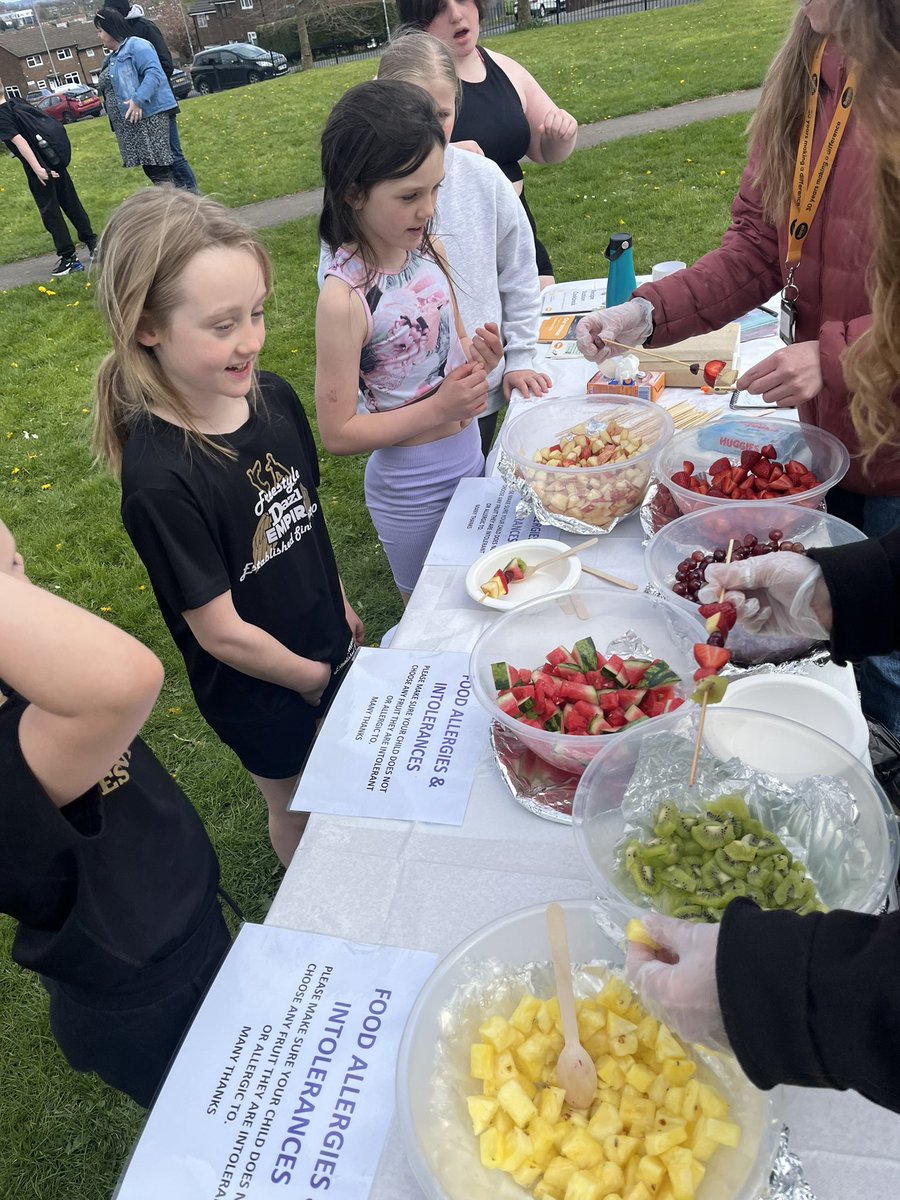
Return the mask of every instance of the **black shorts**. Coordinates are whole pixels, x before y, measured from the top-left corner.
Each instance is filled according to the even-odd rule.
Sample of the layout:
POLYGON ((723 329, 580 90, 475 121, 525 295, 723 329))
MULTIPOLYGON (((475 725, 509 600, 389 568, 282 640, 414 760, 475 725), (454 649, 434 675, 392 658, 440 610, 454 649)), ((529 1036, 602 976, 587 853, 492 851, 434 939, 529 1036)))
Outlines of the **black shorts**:
POLYGON ((136 970, 127 987, 111 992, 74 987, 42 976, 42 982, 50 997, 50 1024, 56 1041, 71 1066, 79 1072, 93 1072, 144 1107, 148 1108, 212 979, 232 941, 216 899, 186 942, 164 960, 136 970))
POLYGON ((539 276, 554 275, 553 267, 547 250, 543 243, 537 237, 535 221, 526 199, 524 189, 520 195, 520 199, 534 236, 536 265, 539 276))
POLYGON ((286 779, 299 775, 315 739, 318 724, 323 718, 349 667, 349 663, 338 673, 333 675, 319 705, 312 708, 300 695, 285 688, 283 702, 273 709, 266 710, 249 704, 238 717, 225 719, 203 712, 204 717, 218 736, 237 756, 246 770, 252 774, 265 779, 286 779))

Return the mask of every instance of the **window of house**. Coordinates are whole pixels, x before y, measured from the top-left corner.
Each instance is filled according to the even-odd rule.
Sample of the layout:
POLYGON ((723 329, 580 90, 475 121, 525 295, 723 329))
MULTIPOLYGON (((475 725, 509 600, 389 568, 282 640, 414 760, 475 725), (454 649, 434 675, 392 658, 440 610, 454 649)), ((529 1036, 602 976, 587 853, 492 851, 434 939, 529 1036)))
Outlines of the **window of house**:
POLYGON ((64 75, 64 82, 67 84, 80 84, 82 83, 79 72, 71 72, 64 75))
POLYGON ((255 45, 257 44, 257 34, 255 31, 251 31, 246 34, 248 43, 255 45))
POLYGON ((199 14, 196 18, 198 28, 208 28, 208 16, 203 14, 199 14))
POLYGON ((6 96, 9 98, 21 98, 21 92, 18 86, 12 85, 14 86, 7 86, 5 89, 6 96))
POLYGON ((26 66, 31 68, 38 67, 43 65, 42 58, 40 55, 34 55, 26 57, 26 66))
POLYGON ((71 49, 66 48, 57 50, 57 57, 59 61, 63 61, 71 59, 73 57, 71 49))
POLYGON ((99 72, 91 72, 91 81, 92 85, 96 86, 99 80, 99 72))
POLYGON ((47 81, 47 86, 53 89, 57 88, 61 85, 62 81, 59 76, 54 75, 49 77, 47 81))
POLYGON ((110 52, 109 48, 103 47, 103 55, 105 56, 109 56, 110 52))
POLYGON ((46 87, 46 79, 40 79, 36 81, 36 88, 42 88, 46 87))
POLYGON ((93 48, 87 48, 84 52, 86 57, 95 57, 95 52, 93 48))
POLYGON ((240 0, 240 6, 242 10, 251 10, 253 7, 253 0, 240 0))

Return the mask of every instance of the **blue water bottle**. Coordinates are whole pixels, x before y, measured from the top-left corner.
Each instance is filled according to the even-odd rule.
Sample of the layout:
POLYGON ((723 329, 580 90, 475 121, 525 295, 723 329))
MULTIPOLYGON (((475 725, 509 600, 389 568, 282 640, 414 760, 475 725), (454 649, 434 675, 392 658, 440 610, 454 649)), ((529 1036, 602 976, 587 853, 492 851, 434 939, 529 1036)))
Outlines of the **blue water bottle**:
POLYGON ((612 234, 604 255, 610 262, 606 294, 606 307, 609 308, 627 302, 636 286, 636 279, 632 254, 633 236, 627 233, 612 234))

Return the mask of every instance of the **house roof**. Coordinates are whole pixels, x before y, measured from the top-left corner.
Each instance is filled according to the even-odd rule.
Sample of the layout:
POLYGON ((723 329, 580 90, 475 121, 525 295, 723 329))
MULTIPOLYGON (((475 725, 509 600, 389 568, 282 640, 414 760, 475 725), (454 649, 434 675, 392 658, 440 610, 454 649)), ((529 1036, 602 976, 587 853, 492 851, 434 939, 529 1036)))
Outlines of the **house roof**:
POLYGON ((96 47, 101 44, 94 25, 84 22, 72 23, 68 28, 59 28, 47 24, 43 25, 43 36, 40 28, 36 26, 9 31, 0 32, 0 47, 20 59, 36 55, 46 55, 46 49, 48 45, 51 51, 63 48, 79 49, 96 47))

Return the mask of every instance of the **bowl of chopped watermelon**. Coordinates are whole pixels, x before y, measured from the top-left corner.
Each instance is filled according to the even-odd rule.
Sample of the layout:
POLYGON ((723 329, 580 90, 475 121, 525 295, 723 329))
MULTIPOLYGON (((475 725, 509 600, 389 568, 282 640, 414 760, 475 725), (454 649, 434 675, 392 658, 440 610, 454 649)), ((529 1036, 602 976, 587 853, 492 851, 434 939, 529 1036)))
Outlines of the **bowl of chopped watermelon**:
POLYGON ((605 395, 588 395, 580 397, 559 397, 526 405, 503 424, 499 444, 512 479, 542 521, 574 533, 606 533, 640 506, 649 486, 655 458, 671 437, 675 426, 667 412, 653 403, 635 398, 605 395))
MULTIPOLYGON (((768 554, 803 553, 807 548, 834 546, 864 540, 864 534, 849 523, 820 510, 789 503, 734 502, 730 505, 698 510, 672 521, 652 537, 645 550, 644 564, 649 581, 681 610, 700 624, 707 613, 701 614, 696 595, 705 582, 705 569, 710 563, 726 561, 730 544, 732 561, 768 554)), ((730 631, 727 640, 732 662, 742 666, 786 662, 807 654, 815 644, 811 638, 767 633, 750 633, 739 621, 730 631)))
POLYGON ((640 594, 616 594, 595 589, 580 588, 529 602, 500 618, 482 634, 472 651, 470 670, 476 695, 490 715, 550 765, 572 772, 582 773, 606 738, 629 725, 653 719, 680 706, 693 690, 692 646, 697 640, 697 621, 663 599, 640 594))

